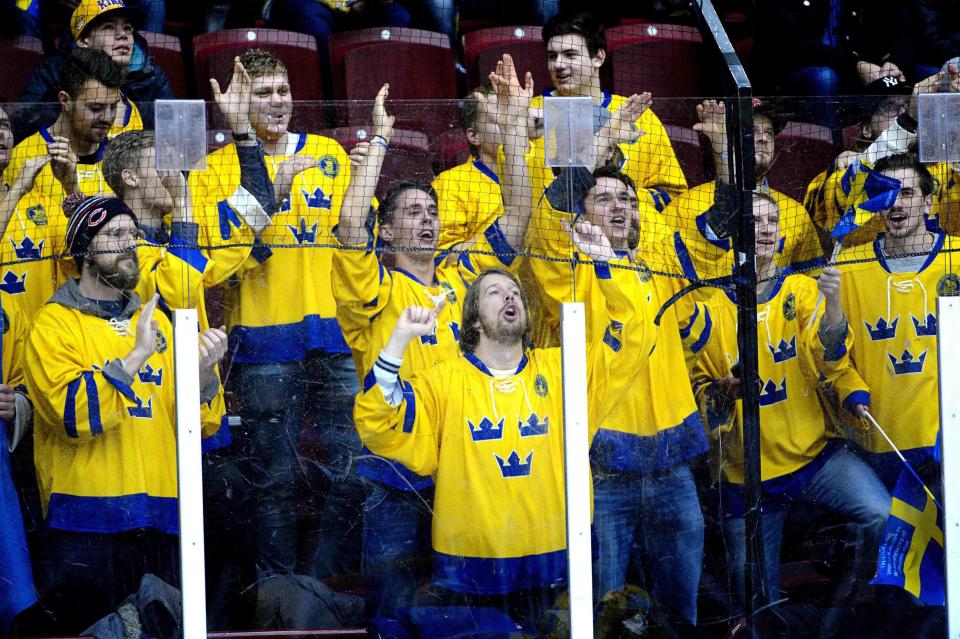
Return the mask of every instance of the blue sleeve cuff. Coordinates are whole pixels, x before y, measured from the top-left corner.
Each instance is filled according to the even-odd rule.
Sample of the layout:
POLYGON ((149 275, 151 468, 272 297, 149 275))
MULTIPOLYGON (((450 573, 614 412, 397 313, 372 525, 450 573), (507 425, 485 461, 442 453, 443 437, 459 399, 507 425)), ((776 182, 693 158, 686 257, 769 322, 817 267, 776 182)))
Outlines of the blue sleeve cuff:
POLYGON ((607 280, 612 279, 612 274, 610 269, 609 262, 603 261, 594 261, 593 263, 595 274, 598 279, 607 280))
POLYGON ((516 251, 507 240, 497 220, 486 229, 484 234, 499 261, 506 266, 510 266, 514 261, 516 257, 516 251))
POLYGON ((859 391, 855 391, 849 394, 842 402, 844 408, 851 414, 857 416, 852 409, 855 404, 862 404, 869 407, 871 403, 870 392, 861 390, 859 391))
POLYGON ((205 271, 208 261, 204 255, 198 248, 198 224, 185 222, 174 222, 171 226, 171 233, 168 248, 170 253, 201 273, 205 271))
POLYGON ((137 402, 137 398, 131 386, 134 380, 132 376, 129 376, 123 368, 120 360, 116 359, 105 364, 101 371, 105 379, 119 392, 126 398, 132 402, 137 402))

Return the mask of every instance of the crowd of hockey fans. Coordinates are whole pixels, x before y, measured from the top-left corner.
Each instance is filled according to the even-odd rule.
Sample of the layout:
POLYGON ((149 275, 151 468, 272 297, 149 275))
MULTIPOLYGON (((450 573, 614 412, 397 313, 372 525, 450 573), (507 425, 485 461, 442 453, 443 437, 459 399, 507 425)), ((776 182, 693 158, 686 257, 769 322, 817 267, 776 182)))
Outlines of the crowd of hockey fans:
POLYGON ((62 3, 5 2, 3 28, 19 38, 41 38, 47 54, 0 110, 0 636, 119 636, 135 621, 151 636, 168 636, 179 622, 180 569, 173 310, 198 309, 203 473, 207 625, 216 630, 362 628, 382 637, 565 636, 569 629, 567 549, 560 309, 568 301, 585 306, 591 508, 592 577, 596 636, 738 637, 738 620, 755 607, 760 636, 935 636, 943 631, 942 557, 936 298, 960 294, 952 256, 960 211, 960 164, 919 160, 920 96, 960 92, 956 2, 893 3, 822 0, 717 3, 758 90, 753 109, 757 372, 745 374, 738 352, 739 323, 734 250, 741 205, 726 101, 710 93, 663 97, 656 82, 623 88, 606 28, 623 23, 694 30, 683 3, 597 4, 544 0, 502 7, 466 0, 272 0, 264 4, 213 2, 196 9, 204 24, 177 23, 177 3, 96 0, 62 3), (217 31, 227 27, 282 29, 315 37, 322 102, 301 103, 296 69, 275 39, 253 42, 223 69, 198 78, 212 130, 204 163, 188 171, 158 169, 157 100, 181 98, 148 49, 150 32, 217 31), (336 102, 344 69, 330 36, 367 28, 419 28, 451 46, 452 57, 417 57, 411 87, 377 83, 359 102, 336 102), (555 97, 591 97, 593 135, 582 167, 553 168, 545 113, 555 97), (762 535, 749 528, 741 390, 749 382, 759 389, 762 535), (536 25, 540 59, 505 49, 479 70, 463 35, 493 25, 536 25), (459 88, 457 100, 408 103, 432 63, 459 88), (760 590, 745 555, 751 541, 762 550, 760 590), (911 524, 903 539, 892 521, 911 524))

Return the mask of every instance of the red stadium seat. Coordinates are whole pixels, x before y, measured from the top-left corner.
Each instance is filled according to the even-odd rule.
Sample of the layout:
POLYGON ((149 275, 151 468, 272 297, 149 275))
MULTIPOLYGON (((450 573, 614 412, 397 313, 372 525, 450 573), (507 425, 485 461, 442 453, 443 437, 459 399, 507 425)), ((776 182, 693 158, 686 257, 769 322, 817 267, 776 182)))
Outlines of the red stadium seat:
MULTIPOLYGON (((390 83, 390 112, 397 117, 397 127, 424 131, 432 136, 449 129, 451 124, 456 121, 456 104, 457 90, 452 49, 422 44, 401 42, 383 42, 349 50, 344 57, 345 85, 345 97, 349 100, 371 101, 384 83, 390 83)), ((348 119, 351 125, 366 125, 369 121, 371 105, 350 102, 348 119)))
POLYGON ((181 42, 177 37, 161 33, 141 32, 148 44, 150 53, 157 65, 164 71, 170 82, 175 98, 184 99, 188 97, 188 92, 184 60, 182 56, 181 42))
POLYGON ((701 145, 700 133, 690 128, 666 124, 665 128, 670 141, 687 181, 689 189, 701 184, 707 181, 704 170, 704 151, 701 145))
POLYGON ((836 156, 830 129, 826 127, 808 123, 788 122, 783 130, 776 138, 776 150, 774 162, 766 176, 771 187, 791 197, 799 202, 803 201, 807 186, 814 177, 827 168, 836 156))
MULTIPOLYGON (((344 58, 349 51, 379 43, 409 43, 425 45, 442 49, 451 49, 449 38, 443 33, 411 28, 393 27, 377 27, 332 34, 329 41, 334 90, 334 95, 339 99, 346 98, 344 67, 344 58)), ((380 58, 375 60, 377 65, 381 62, 380 58)), ((372 99, 375 92, 368 97, 372 99)))
POLYGON ((607 30, 608 52, 609 84, 616 93, 623 95, 648 91, 654 95, 654 110, 661 119, 684 126, 692 124, 696 118, 692 101, 669 99, 709 95, 713 93, 702 73, 704 52, 702 39, 696 28, 682 25, 650 23, 619 26, 607 30))
POLYGON ((271 50, 287 67, 294 100, 319 100, 323 98, 321 69, 315 38, 309 35, 273 29, 236 29, 203 34, 193 37, 194 58, 198 95, 207 101, 213 99, 208 79, 217 78, 222 90, 228 85, 232 72, 234 58, 249 49, 256 47, 271 50))
MULTIPOLYGON (((430 184, 434 178, 433 165, 433 155, 428 138, 423 132, 395 129, 389 150, 384 161, 376 191, 377 198, 382 198, 390 186, 398 180, 415 179, 430 184)), ((319 134, 336 140, 348 151, 359 142, 368 141, 372 133, 369 127, 341 127, 333 129, 321 130, 319 134)))
POLYGON ((26 82, 30 75, 43 59, 43 48, 40 39, 28 36, 17 37, 0 39, 0 58, 4 63, 4 68, 0 76, 0 101, 16 102, 19 98, 26 82))
POLYGON ((435 162, 438 174, 444 171, 464 163, 470 158, 469 144, 463 131, 459 128, 454 128, 439 135, 434 138, 435 156, 435 162))
POLYGON ((487 74, 495 69, 496 62, 500 60, 504 53, 509 53, 513 56, 520 78, 527 71, 531 72, 538 90, 550 86, 550 80, 545 49, 541 36, 542 28, 538 26, 504 26, 478 30, 464 35, 463 42, 465 64, 470 76, 471 85, 474 86, 486 80, 487 74))

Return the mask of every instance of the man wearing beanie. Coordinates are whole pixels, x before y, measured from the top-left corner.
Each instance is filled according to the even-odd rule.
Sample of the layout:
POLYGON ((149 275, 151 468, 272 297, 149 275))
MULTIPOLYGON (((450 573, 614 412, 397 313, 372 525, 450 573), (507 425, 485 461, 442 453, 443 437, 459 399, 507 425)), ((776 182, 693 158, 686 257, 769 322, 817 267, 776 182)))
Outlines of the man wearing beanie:
MULTIPOLYGON (((139 279, 137 248, 140 232, 136 218, 122 200, 89 196, 71 208, 65 242, 81 274, 63 284, 34 318, 34 329, 27 341, 25 370, 28 387, 35 396, 35 461, 43 508, 45 540, 36 576, 42 603, 56 616, 59 632, 76 634, 109 612, 129 594, 135 592, 143 575, 149 572, 174 585, 179 583, 176 453, 172 334, 171 322, 157 307, 157 295, 143 304, 134 291, 139 279)), ((220 388, 215 366, 226 350, 226 334, 213 328, 200 335, 200 396, 205 430, 216 430, 206 405, 220 388)))

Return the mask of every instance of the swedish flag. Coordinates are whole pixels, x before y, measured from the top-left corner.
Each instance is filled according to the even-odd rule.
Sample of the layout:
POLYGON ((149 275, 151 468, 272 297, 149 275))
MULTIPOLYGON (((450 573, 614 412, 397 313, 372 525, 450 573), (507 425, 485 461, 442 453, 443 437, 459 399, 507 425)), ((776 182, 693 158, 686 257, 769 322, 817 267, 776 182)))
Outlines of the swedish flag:
POLYGON ((849 167, 842 181, 846 201, 851 202, 831 233, 832 239, 841 239, 867 222, 873 215, 893 207, 901 187, 900 181, 871 170, 865 171, 865 166, 858 161, 849 167))
POLYGON ((877 575, 870 583, 893 585, 903 588, 928 605, 944 605, 945 586, 943 516, 939 507, 916 478, 903 470, 894 488, 890 515, 886 525, 880 545, 877 575))

